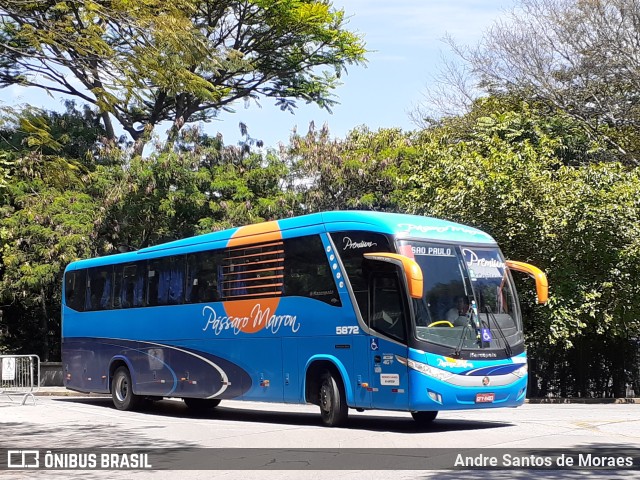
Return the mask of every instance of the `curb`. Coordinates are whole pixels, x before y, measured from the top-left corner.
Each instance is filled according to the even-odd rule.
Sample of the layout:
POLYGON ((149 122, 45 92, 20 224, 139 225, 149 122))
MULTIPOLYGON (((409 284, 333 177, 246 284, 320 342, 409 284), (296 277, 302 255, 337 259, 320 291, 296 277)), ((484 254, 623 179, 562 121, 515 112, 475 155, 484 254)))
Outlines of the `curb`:
POLYGON ((526 399, 525 402, 532 404, 640 404, 640 398, 534 398, 530 399, 526 399))
MULTIPOLYGON (((640 404, 640 398, 577 398, 570 397, 566 398, 534 398, 526 399, 524 403, 533 404, 640 404)), ((68 397, 72 396, 79 397, 97 397, 110 398, 110 394, 94 393, 84 393, 66 389, 62 387, 46 388, 32 393, 36 396, 55 396, 68 397)))
POLYGON ((107 394, 93 393, 86 393, 67 390, 56 390, 54 391, 39 391, 33 392, 33 395, 41 397, 89 397, 98 397, 111 398, 111 396, 107 394))

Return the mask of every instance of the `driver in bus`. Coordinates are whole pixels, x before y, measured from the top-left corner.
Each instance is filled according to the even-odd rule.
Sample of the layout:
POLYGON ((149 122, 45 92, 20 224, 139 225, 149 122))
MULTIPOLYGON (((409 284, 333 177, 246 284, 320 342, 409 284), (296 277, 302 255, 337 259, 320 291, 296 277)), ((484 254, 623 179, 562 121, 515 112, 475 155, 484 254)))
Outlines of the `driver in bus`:
POLYGON ((458 296, 455 301, 455 305, 447 312, 446 316, 446 320, 450 322, 453 326, 464 326, 468 320, 469 304, 468 300, 466 296, 458 296))

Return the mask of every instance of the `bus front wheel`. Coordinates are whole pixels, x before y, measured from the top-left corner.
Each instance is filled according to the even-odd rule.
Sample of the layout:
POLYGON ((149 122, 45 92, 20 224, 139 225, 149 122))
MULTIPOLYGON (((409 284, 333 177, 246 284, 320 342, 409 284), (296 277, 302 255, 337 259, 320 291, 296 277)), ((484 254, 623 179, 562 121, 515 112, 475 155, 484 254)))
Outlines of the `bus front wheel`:
POLYGON ((319 393, 319 404, 321 412, 322 421, 325 426, 334 427, 344 424, 348 415, 348 407, 346 401, 346 396, 340 378, 336 379, 334 375, 330 372, 325 372, 321 378, 319 393))
POLYGON ((131 376, 129 371, 126 367, 122 366, 115 371, 112 381, 112 389, 111 387, 112 398, 114 405, 118 410, 127 411, 135 410, 137 408, 141 405, 143 398, 133 393, 131 376))
POLYGON ((434 421, 437 416, 438 411, 415 411, 410 413, 413 418, 418 424, 423 425, 427 425, 434 421))

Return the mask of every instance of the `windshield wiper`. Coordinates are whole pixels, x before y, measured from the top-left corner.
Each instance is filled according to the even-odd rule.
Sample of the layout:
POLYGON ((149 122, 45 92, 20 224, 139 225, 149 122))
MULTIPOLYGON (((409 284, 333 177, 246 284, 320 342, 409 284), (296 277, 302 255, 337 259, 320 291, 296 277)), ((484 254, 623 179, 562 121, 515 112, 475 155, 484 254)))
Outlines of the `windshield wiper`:
POLYGON ((460 357, 463 344, 466 333, 469 327, 470 321, 466 322, 464 327, 458 344, 452 355, 453 358, 458 358, 460 357))
POLYGON ((457 346, 453 353, 453 357, 460 357, 466 333, 470 326, 476 327, 476 338, 479 339, 479 324, 476 305, 473 299, 471 303, 467 312, 467 321, 466 321, 457 346))
POLYGON ((490 319, 493 319, 495 325, 497 329, 504 344, 504 349, 507 356, 512 357, 512 350, 507 340, 503 330, 499 324, 489 305, 485 304, 485 312, 487 316, 487 321, 489 328, 491 324, 490 319))

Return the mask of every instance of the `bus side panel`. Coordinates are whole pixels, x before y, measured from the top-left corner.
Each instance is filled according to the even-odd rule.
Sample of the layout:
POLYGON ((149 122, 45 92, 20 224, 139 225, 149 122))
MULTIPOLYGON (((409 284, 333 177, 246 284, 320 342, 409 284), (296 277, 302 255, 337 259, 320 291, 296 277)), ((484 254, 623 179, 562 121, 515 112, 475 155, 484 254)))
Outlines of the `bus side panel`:
POLYGON ((353 359, 354 369, 354 374, 351 379, 354 396, 354 406, 361 408, 371 408, 372 400, 372 390, 369 386, 373 384, 373 380, 369 357, 371 348, 371 337, 366 334, 361 334, 353 336, 353 343, 354 355, 353 359))
POLYGON ((137 374, 134 380, 137 394, 179 397, 232 399, 241 397, 251 386, 251 380, 249 374, 242 368, 224 358, 203 351, 195 345, 193 349, 189 342, 182 342, 178 345, 174 345, 146 342, 139 342, 141 346, 134 367, 137 374))
POLYGON ((109 386, 105 376, 108 372, 105 367, 109 364, 103 359, 101 354, 93 349, 93 344, 82 339, 76 339, 64 338, 62 344, 63 380, 66 388, 84 392, 109 393, 109 386))
POLYGON ((156 343, 116 339, 76 338, 64 338, 63 362, 66 371, 65 386, 75 390, 104 393, 109 393, 109 368, 114 360, 124 360, 131 372, 134 393, 140 395, 157 396, 237 398, 252 386, 250 376, 241 368, 229 361, 200 351, 156 343))
POLYGON ((228 363, 236 365, 244 371, 247 376, 241 399, 274 402, 283 402, 282 345, 282 339, 277 337, 254 337, 243 335, 232 339, 222 338, 193 342, 193 346, 200 351, 208 351, 220 358, 223 357, 228 363))
POLYGON ((298 357, 299 347, 299 343, 296 338, 286 337, 282 339, 283 380, 284 386, 283 399, 285 403, 304 403, 304 392, 302 388, 302 382, 300 376, 300 370, 298 357))

